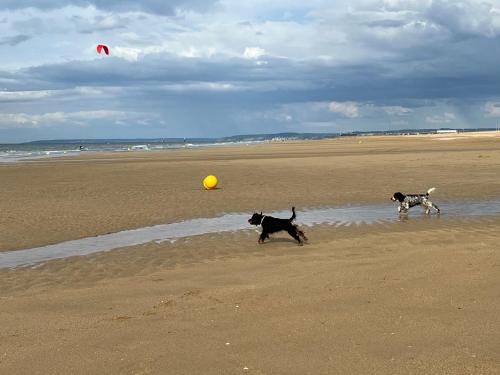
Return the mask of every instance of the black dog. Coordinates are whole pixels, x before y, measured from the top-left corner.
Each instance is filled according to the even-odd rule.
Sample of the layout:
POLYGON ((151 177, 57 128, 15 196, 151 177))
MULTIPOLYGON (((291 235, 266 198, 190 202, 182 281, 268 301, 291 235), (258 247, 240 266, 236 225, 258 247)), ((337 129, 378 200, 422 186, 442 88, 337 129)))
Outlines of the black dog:
POLYGON ((394 193, 391 199, 393 201, 399 201, 398 210, 399 213, 407 213, 410 208, 415 206, 422 205, 425 209, 425 213, 428 214, 430 213, 430 207, 436 210, 439 215, 440 211, 437 205, 430 201, 429 196, 436 188, 429 188, 425 194, 408 194, 406 195, 399 192, 394 193))
POLYGON ((307 241, 307 237, 305 236, 304 232, 299 229, 297 225, 293 224, 293 222, 296 217, 295 211, 295 207, 292 207, 292 211, 293 213, 290 219, 281 219, 263 215, 262 212, 259 214, 255 212, 248 221, 251 225, 262 225, 262 232, 259 237, 258 242, 260 244, 264 243, 265 239, 269 238, 269 234, 281 231, 287 231, 296 241, 297 239, 299 245, 304 244, 300 237, 305 241, 307 241))

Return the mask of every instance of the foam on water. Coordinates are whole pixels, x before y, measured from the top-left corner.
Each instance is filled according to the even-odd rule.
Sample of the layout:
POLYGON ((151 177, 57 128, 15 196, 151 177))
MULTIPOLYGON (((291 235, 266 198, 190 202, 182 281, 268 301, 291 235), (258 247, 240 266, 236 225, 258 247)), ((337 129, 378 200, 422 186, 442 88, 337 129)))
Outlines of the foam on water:
POLYGON ((237 141, 189 143, 184 143, 180 141, 174 142, 159 142, 157 141, 145 144, 131 143, 118 143, 114 142, 108 143, 92 143, 82 142, 81 145, 84 149, 80 149, 78 143, 51 143, 5 144, 0 144, 0 164, 5 163, 13 163, 23 161, 33 161, 41 159, 61 157, 64 156, 75 156, 90 152, 95 153, 112 152, 112 153, 135 152, 142 152, 177 149, 206 148, 257 144, 269 142, 268 140, 247 140, 243 141, 237 141))
MULTIPOLYGON (((230 213, 218 217, 193 219, 174 223, 158 225, 64 242, 57 244, 23 250, 0 252, 0 268, 12 268, 22 266, 33 265, 55 259, 84 255, 153 242, 173 241, 179 238, 214 233, 230 232, 254 228, 247 223, 251 213, 230 213)), ((337 226, 396 222, 400 219, 393 204, 381 204, 355 205, 309 209, 297 212, 297 224, 307 226, 326 224, 337 226)), ((471 217, 500 215, 500 200, 480 201, 450 202, 439 205, 443 212, 438 218, 457 217, 471 217)), ((423 216, 422 210, 417 207, 410 210, 409 219, 423 216)), ((272 216, 283 217, 290 217, 290 210, 268 213, 272 216)))

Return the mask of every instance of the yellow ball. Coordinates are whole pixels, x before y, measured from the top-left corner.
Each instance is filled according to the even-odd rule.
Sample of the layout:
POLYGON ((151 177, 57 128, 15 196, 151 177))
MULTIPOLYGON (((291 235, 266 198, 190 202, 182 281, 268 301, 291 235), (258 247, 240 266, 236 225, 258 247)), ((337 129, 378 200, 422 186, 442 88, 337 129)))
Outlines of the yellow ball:
POLYGON ((216 176, 212 175, 207 175, 203 181, 203 186, 208 190, 215 189, 217 185, 218 181, 216 176))

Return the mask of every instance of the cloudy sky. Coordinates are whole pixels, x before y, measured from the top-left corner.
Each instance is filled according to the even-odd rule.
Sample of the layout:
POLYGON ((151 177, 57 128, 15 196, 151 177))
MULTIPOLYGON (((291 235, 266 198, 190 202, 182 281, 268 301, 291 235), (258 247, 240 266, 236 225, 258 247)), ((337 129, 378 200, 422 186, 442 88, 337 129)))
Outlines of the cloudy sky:
POLYGON ((290 131, 299 132, 333 132, 359 130, 450 127, 454 128, 493 127, 500 122, 500 0, 176 0, 0 0, 0 143, 45 139, 158 137, 198 137, 290 131), (100 42, 109 46, 110 56, 98 55, 95 48, 100 42))

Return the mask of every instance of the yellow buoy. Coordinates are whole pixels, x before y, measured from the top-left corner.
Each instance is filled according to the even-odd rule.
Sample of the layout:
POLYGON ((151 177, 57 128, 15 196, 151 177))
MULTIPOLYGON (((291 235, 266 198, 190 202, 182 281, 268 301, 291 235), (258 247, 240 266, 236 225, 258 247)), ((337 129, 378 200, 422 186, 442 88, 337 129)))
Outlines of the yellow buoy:
POLYGON ((204 188, 208 190, 215 189, 218 183, 218 180, 216 176, 212 175, 209 175, 204 178, 203 183, 204 188))

